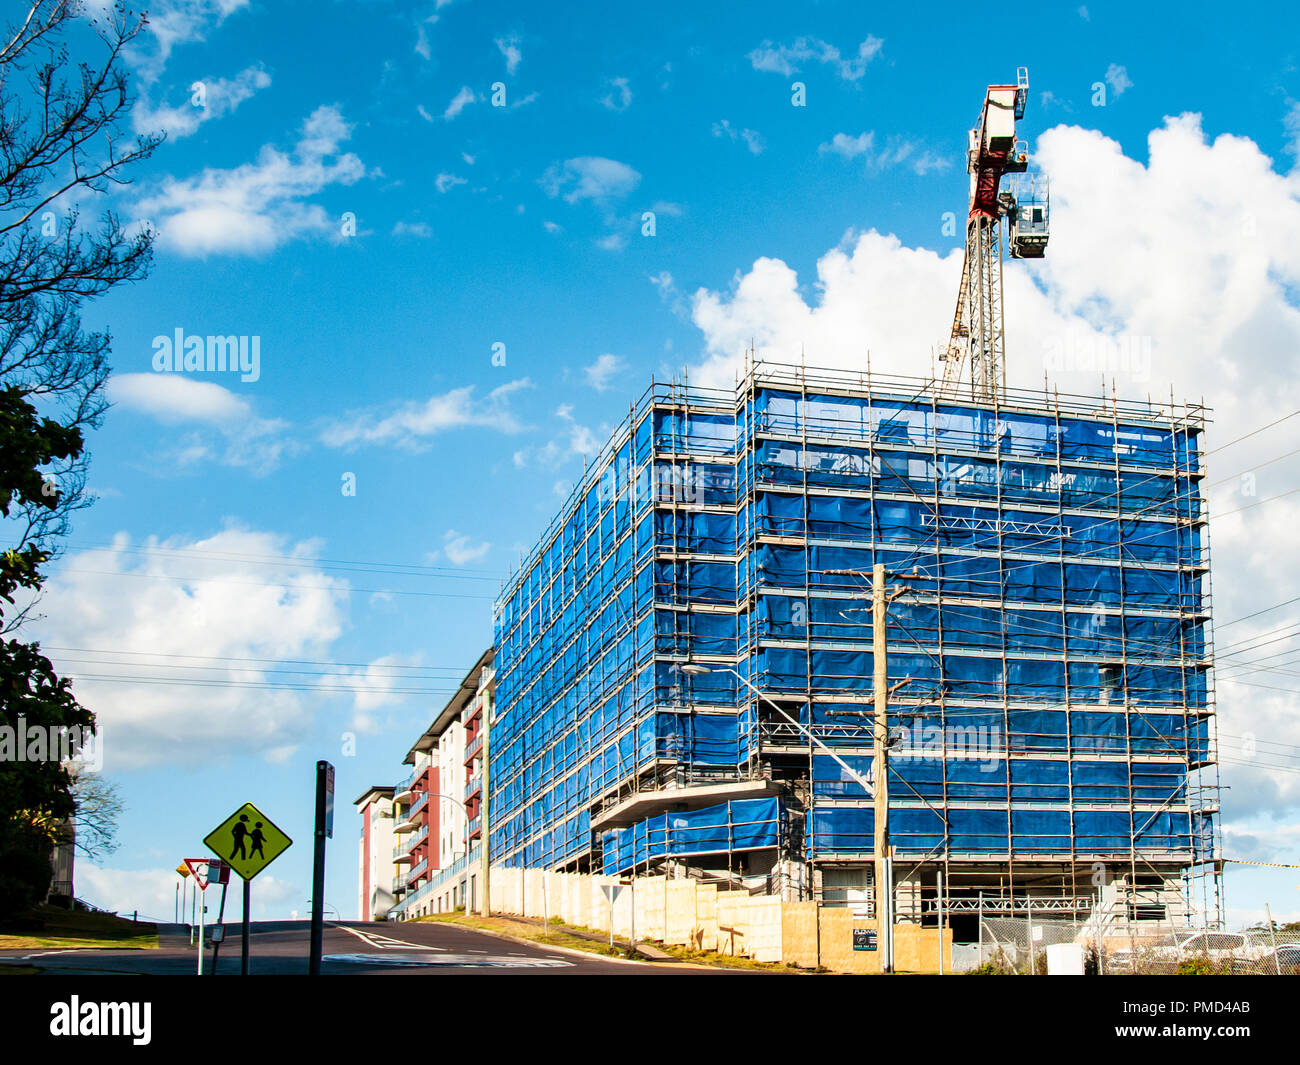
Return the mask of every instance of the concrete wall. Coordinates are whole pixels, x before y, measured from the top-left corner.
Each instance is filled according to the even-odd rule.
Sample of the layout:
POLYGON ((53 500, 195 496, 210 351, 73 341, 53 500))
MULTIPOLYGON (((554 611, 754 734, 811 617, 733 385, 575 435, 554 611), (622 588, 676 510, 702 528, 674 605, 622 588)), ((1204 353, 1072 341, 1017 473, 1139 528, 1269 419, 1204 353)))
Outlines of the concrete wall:
MULTIPOLYGON (((715 884, 658 876, 637 878, 634 887, 625 885, 612 909, 614 934, 626 940, 635 928, 637 940, 651 940, 758 960, 849 973, 879 973, 882 952, 853 949, 853 929, 879 929, 876 921, 854 916, 849 908, 820 906, 810 901, 785 901, 775 896, 752 896, 743 891, 720 891, 715 884)), ((493 867, 491 881, 493 912, 542 918, 544 913, 572 924, 608 933, 610 926, 610 905, 601 887, 620 883, 617 877, 493 867)), ((913 924, 895 925, 895 970, 903 972, 938 972, 941 941, 945 972, 952 972, 952 933, 913 924)))

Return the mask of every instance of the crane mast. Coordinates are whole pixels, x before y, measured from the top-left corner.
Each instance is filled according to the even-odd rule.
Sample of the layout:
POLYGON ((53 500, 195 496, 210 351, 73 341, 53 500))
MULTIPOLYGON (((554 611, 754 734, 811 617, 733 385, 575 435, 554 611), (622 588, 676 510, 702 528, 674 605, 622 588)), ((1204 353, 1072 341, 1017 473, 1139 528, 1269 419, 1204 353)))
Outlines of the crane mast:
POLYGON ((1006 386, 1002 259, 1003 219, 1009 222, 1011 257, 1042 258, 1048 239, 1048 198, 1046 182, 1027 181, 1017 190, 1001 188, 1002 176, 1027 172, 1028 155, 1026 145, 1016 139, 1016 122, 1023 117, 1028 91, 1028 69, 1021 67, 1014 85, 989 85, 978 121, 970 132, 967 159, 970 187, 963 268, 949 342, 942 354, 944 391, 955 392, 968 368, 971 395, 977 399, 994 399, 1006 386))

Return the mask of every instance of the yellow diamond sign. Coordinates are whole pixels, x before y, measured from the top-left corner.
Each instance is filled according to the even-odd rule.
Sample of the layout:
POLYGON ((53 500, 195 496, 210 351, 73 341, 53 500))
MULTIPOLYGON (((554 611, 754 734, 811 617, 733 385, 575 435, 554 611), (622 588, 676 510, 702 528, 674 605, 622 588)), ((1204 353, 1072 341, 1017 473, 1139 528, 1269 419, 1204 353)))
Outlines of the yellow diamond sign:
POLYGON ((246 803, 204 839, 204 843, 215 854, 224 859, 237 874, 245 880, 251 880, 292 844, 292 840, 251 803, 246 803))

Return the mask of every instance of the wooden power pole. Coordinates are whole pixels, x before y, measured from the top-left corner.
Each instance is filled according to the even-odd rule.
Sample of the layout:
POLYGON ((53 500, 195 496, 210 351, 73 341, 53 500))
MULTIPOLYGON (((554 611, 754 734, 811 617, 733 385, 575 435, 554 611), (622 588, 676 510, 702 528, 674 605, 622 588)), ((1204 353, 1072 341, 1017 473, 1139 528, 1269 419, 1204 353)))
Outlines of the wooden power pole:
POLYGON ((874 871, 876 908, 883 972, 893 972, 893 907, 892 868, 888 828, 888 665, 887 660, 885 566, 878 563, 873 566, 872 596, 874 685, 873 770, 874 830, 874 871))

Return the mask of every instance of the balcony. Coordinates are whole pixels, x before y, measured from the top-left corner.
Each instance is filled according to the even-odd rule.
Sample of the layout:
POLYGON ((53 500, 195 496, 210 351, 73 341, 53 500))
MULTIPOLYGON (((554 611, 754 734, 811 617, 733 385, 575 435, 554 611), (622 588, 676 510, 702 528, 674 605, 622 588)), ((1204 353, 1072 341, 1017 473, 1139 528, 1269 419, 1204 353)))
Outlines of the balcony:
POLYGON ((422 792, 419 797, 411 806, 407 817, 414 817, 427 805, 429 797, 428 792, 422 792))
POLYGON ((464 793, 464 801, 468 802, 471 798, 480 793, 482 781, 480 776, 475 776, 470 779, 466 786, 464 793))
POLYGON ((484 735, 481 731, 477 736, 472 739, 465 749, 464 762, 468 763, 481 751, 483 746, 484 735))
POLYGON ((472 839, 481 833, 482 822, 481 815, 470 820, 467 827, 468 838, 472 839))
POLYGON ((410 871, 406 874, 406 879, 408 883, 417 878, 428 869, 428 858, 422 860, 412 867, 410 871))
POLYGON ((405 850, 408 854, 412 851, 423 841, 428 838, 429 831, 427 825, 421 825, 419 829, 414 833, 404 845, 405 850))
POLYGON ((415 774, 413 773, 402 782, 396 786, 396 790, 393 798, 396 803, 404 802, 409 798, 415 778, 415 774))

